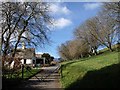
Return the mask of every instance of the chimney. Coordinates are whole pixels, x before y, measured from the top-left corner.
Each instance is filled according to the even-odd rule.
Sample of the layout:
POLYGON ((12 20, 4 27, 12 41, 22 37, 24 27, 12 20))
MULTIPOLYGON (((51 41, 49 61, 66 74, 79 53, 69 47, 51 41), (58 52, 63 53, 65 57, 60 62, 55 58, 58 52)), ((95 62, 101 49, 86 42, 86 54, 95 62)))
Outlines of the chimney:
POLYGON ((25 49, 25 42, 22 42, 22 49, 25 49))

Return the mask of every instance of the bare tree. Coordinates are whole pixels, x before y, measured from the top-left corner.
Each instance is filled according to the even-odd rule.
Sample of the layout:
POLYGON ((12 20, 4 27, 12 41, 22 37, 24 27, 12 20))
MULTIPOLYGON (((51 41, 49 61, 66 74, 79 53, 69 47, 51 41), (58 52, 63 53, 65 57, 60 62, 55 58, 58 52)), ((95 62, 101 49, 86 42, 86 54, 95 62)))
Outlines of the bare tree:
POLYGON ((103 3, 103 7, 102 10, 103 12, 108 14, 118 22, 120 22, 120 18, 119 20, 120 14, 120 2, 105 2, 107 3, 103 3))
POLYGON ((10 53, 11 49, 13 50, 12 57, 14 57, 16 52, 17 47, 24 41, 27 45, 33 45, 38 46, 43 43, 44 43, 49 40, 47 36, 49 29, 47 26, 48 23, 51 23, 51 19, 48 13, 49 9, 48 10, 49 5, 47 3, 41 2, 22 2, 24 3, 18 2, 4 2, 6 3, 2 3, 2 16, 1 20, 2 28, 2 52, 4 57, 10 53))
POLYGON ((75 39, 75 40, 68 41, 64 44, 61 45, 58 49, 60 56, 64 59, 69 60, 78 59, 88 55, 89 50, 89 46, 86 44, 84 40, 75 39))
POLYGON ((111 18, 115 19, 116 23, 116 29, 118 40, 118 44, 120 41, 120 37, 119 39, 120 35, 120 2, 111 2, 107 3, 103 3, 103 6, 102 13, 107 13, 111 18))
MULTIPOLYGON (((88 51, 91 53, 95 53, 93 54, 97 55, 97 49, 99 45, 99 43, 96 38, 92 35, 91 34, 89 31, 89 29, 96 29, 94 24, 93 26, 95 27, 91 28, 92 25, 89 25, 87 24, 87 20, 86 22, 80 25, 74 32, 74 34, 75 38, 76 38, 85 42, 86 42, 86 43, 89 47, 90 50, 88 51)), ((93 30, 92 31, 93 33, 93 30)))
POLYGON ((74 59, 78 57, 76 57, 77 46, 77 42, 75 40, 71 40, 67 42, 68 54, 70 59, 74 59))
MULTIPOLYGON (((112 45, 114 42, 116 34, 116 29, 114 29, 115 25, 115 23, 114 19, 110 18, 110 16, 106 14, 101 13, 101 14, 98 15, 100 16, 94 17, 92 18, 87 20, 85 26, 87 30, 88 34, 87 37, 90 36, 88 39, 90 40, 87 40, 94 43, 98 46, 100 44, 105 46, 111 50, 109 51, 113 51, 112 46, 112 45), (91 36, 92 38, 92 39, 90 38, 91 36)), ((95 45, 95 49, 97 48, 95 45)))
POLYGON ((113 51, 112 46, 113 43, 117 41, 115 41, 117 37, 118 35, 119 37, 119 26, 120 26, 118 22, 119 22, 119 18, 118 18, 120 15, 119 13, 120 9, 119 3, 115 2, 117 3, 103 3, 103 7, 101 11, 99 12, 98 16, 91 18, 87 20, 86 21, 86 22, 79 26, 74 32, 75 37, 79 39, 82 39, 86 41, 86 43, 88 43, 92 51, 94 51, 95 54, 97 54, 97 49, 100 44, 105 46, 111 50, 112 51, 113 51))
POLYGON ((71 60, 71 58, 69 52, 68 46, 65 44, 60 44, 62 45, 58 46, 58 52, 62 59, 67 60, 71 60))

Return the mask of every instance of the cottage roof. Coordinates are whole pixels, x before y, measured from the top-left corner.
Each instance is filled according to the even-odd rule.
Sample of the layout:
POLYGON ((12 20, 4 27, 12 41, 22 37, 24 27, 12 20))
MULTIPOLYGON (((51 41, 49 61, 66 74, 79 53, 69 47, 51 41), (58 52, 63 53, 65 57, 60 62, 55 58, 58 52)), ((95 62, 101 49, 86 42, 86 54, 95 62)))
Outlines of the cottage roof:
POLYGON ((27 48, 23 49, 17 49, 15 56, 15 57, 27 59, 33 59, 31 58, 35 57, 35 49, 33 48, 27 48))

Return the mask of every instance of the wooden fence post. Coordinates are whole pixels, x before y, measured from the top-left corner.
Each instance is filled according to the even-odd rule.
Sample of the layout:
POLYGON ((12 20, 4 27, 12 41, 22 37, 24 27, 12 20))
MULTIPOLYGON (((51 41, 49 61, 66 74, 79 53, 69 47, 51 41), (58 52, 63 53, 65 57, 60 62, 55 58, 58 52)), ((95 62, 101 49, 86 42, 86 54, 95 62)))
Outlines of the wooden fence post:
POLYGON ((22 63, 22 80, 24 77, 24 65, 22 63))

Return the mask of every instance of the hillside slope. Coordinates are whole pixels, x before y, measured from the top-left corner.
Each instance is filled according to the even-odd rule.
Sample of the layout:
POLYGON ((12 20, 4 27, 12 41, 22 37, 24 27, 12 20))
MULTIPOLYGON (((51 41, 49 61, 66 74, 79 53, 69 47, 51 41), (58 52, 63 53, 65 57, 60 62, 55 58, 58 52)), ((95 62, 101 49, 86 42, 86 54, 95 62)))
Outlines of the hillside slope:
POLYGON ((116 87, 120 86, 119 84, 118 86, 118 81, 120 80, 119 75, 120 77, 120 64, 117 63, 119 63, 118 52, 114 51, 115 52, 109 52, 103 53, 97 56, 94 56, 92 57, 79 60, 75 60, 67 62, 63 62, 62 65, 62 69, 61 82, 63 86, 63 88, 69 89, 74 88, 91 88, 108 87, 106 88, 111 87, 116 87))

